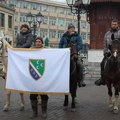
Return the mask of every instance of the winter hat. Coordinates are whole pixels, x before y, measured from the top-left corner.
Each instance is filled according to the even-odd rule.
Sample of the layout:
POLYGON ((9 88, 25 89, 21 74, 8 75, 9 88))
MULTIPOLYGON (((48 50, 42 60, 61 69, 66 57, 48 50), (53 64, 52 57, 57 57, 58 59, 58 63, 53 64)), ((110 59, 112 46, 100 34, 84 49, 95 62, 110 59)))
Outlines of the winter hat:
POLYGON ((76 28, 75 27, 71 22, 68 26, 68 29, 72 28, 76 28))
POLYGON ((37 37, 34 42, 36 42, 36 40, 39 40, 37 39, 41 40, 41 41, 43 45, 43 38, 41 37, 37 37))

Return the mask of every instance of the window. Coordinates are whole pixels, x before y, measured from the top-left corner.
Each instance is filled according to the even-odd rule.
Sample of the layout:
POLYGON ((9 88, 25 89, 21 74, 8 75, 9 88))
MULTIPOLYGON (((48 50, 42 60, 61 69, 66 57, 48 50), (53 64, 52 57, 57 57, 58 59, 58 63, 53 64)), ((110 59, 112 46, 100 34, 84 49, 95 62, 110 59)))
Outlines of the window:
POLYGON ((78 23, 75 19, 73 22, 73 23, 76 28, 78 28, 78 23))
POLYGON ((70 9, 66 9, 66 14, 68 15, 72 15, 71 10, 70 9))
POLYGON ((66 26, 68 26, 71 22, 72 24, 72 20, 68 19, 66 19, 66 26))
POLYGON ((43 39, 44 38, 48 36, 48 30, 46 29, 40 29, 40 35, 43 39))
POLYGON ((49 12, 54 13, 56 12, 56 7, 50 6, 49 7, 49 12))
POLYGON ((87 39, 90 40, 90 33, 87 33, 87 39))
POLYGON ((22 14, 21 16, 20 14, 20 22, 26 22, 26 16, 22 14))
POLYGON ((50 30, 49 34, 49 38, 55 38, 56 36, 56 31, 54 30, 50 30))
POLYGON ((12 16, 8 15, 8 28, 12 28, 12 16))
POLYGON ((48 11, 48 6, 46 5, 41 5, 41 11, 45 12, 48 11))
POLYGON ((5 27, 5 15, 2 13, 0 13, 0 25, 1 27, 5 27))
POLYGON ((84 28, 82 29, 86 28, 86 21, 81 21, 81 28, 84 28))
POLYGON ((31 9, 36 10, 40 10, 40 4, 35 3, 31 3, 31 9))
POLYGON ((60 26, 64 26, 64 19, 60 18, 58 20, 58 25, 60 26))
POLYGON ((56 18, 52 17, 50 17, 49 20, 49 24, 52 25, 56 25, 56 18))
POLYGON ((16 22, 18 22, 18 16, 19 15, 15 14, 15 18, 14 16, 16 22))
POLYGON ((44 17, 43 18, 43 24, 48 24, 48 17, 46 16, 44 17))
POLYGON ((60 39, 64 33, 64 31, 58 31, 58 38, 60 39))
POLYGON ((57 8, 57 13, 64 14, 64 10, 65 12, 64 8, 57 8))
POLYGON ((81 34, 83 40, 86 40, 86 34, 87 33, 83 32, 81 34))
POLYGON ((18 27, 15 27, 15 35, 17 35, 18 31, 18 27))

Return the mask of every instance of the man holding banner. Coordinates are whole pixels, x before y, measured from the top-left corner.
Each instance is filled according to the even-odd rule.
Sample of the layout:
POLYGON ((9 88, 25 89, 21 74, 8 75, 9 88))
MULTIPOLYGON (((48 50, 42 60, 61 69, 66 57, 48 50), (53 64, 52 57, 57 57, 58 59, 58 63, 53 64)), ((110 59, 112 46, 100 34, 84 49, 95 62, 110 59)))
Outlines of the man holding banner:
MULTIPOLYGON (((16 42, 16 48, 30 48, 32 45, 32 43, 34 39, 30 29, 28 25, 26 24, 22 24, 20 28, 20 34, 17 35, 16 42)), ((11 91, 8 90, 7 92, 7 96, 6 103, 4 106, 3 111, 7 112, 9 110, 10 102, 11 91)), ((23 93, 20 93, 21 102, 20 105, 20 111, 23 111, 24 109, 24 98, 23 93)))
MULTIPOLYGON (((36 118, 38 114, 38 99, 37 101, 38 94, 30 94, 31 106, 32 106, 33 114, 31 117, 31 119, 36 118)), ((41 95, 41 103, 42 113, 42 117, 45 118, 47 117, 47 108, 48 96, 46 95, 41 95)), ((43 39, 41 37, 37 37, 35 40, 34 47, 37 48, 42 48, 43 46, 43 39)))

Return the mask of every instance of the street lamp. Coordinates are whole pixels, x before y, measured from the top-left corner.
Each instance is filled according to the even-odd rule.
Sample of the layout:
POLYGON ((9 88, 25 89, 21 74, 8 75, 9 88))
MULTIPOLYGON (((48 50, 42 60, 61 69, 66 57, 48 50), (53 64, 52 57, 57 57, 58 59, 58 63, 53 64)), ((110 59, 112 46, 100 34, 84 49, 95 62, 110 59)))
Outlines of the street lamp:
POLYGON ((80 34, 80 20, 81 16, 79 15, 84 14, 88 12, 88 7, 90 3, 91 0, 66 0, 67 4, 70 8, 71 9, 71 13, 76 14, 77 14, 78 28, 78 34, 80 34))
POLYGON ((40 12, 35 15, 32 15, 31 12, 27 14, 26 17, 28 24, 29 22, 30 28, 32 23, 34 30, 34 34, 33 32, 34 36, 34 41, 36 37, 36 33, 37 23, 39 24, 39 28, 42 21, 43 21, 43 17, 44 17, 40 12))

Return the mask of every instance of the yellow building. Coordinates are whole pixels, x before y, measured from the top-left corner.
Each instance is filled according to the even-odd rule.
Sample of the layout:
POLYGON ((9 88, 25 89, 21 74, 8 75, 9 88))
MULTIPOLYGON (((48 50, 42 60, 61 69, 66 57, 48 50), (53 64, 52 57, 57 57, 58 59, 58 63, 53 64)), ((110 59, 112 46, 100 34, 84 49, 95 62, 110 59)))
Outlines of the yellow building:
MULTIPOLYGON (((64 3, 56 2, 49 0, 23 0, 6 0, 7 2, 7 4, 11 4, 14 5, 16 11, 15 14, 15 34, 19 32, 20 26, 21 24, 26 23, 27 23, 26 19, 26 15, 30 12, 34 15, 38 13, 39 11, 43 14, 44 18, 43 22, 41 23, 40 28, 38 27, 36 31, 36 35, 43 37, 45 40, 46 36, 49 40, 49 42, 50 46, 55 47, 57 47, 60 39, 62 35, 66 30, 69 23, 73 23, 76 27, 76 31, 77 29, 77 19, 75 14, 74 16, 71 12, 69 7, 64 3)), ((84 44, 87 43, 89 44, 89 25, 86 21, 86 17, 87 16, 83 15, 81 17, 81 27, 80 29, 84 44)))
POLYGON ((14 9, 9 7, 5 5, 3 4, 5 3, 0 3, 0 31, 3 31, 5 36, 8 41, 8 42, 12 42, 13 44, 12 40, 13 42, 14 34, 14 18, 15 10, 14 9))

